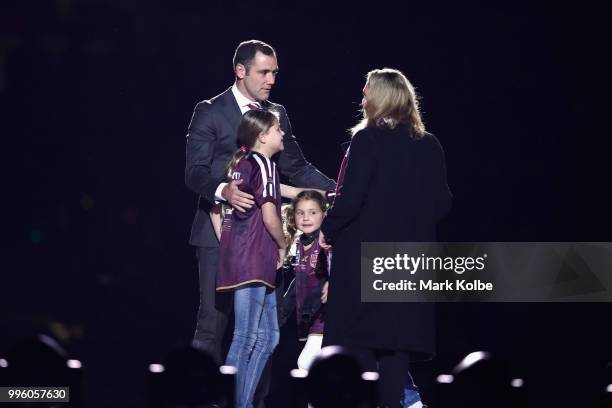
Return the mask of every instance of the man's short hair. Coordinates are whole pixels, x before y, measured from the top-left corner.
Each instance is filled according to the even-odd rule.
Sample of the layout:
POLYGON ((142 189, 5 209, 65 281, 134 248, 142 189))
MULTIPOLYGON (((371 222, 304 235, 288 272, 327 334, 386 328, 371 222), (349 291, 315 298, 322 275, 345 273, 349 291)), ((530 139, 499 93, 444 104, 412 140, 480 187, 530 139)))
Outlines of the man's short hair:
POLYGON ((233 67, 236 68, 237 64, 241 64, 245 66, 247 73, 248 72, 257 52, 261 52, 265 55, 272 56, 276 55, 274 48, 268 44, 258 40, 248 40, 240 43, 236 49, 233 60, 233 67))

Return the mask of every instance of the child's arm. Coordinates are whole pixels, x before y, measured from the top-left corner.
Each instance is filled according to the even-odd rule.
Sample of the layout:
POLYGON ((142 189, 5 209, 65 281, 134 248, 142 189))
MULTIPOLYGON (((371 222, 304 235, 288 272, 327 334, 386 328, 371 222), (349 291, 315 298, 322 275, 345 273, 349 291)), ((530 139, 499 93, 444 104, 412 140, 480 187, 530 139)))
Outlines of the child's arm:
POLYGON ((322 190, 318 189, 311 188, 295 187, 283 184, 280 184, 281 195, 283 198, 294 199, 297 195, 303 191, 308 190, 313 190, 318 192, 324 196, 325 197, 326 192, 322 190))
POLYGON ((220 240, 222 225, 221 210, 221 206, 219 205, 215 205, 217 206, 212 207, 209 214, 210 216, 213 228, 214 231, 218 240, 220 240))
POLYGON ((325 282, 322 289, 321 298, 321 303, 325 304, 327 301, 328 293, 329 281, 325 281, 325 282))
POLYGON ((273 203, 268 201, 261 206, 262 210, 263 222, 266 228, 277 244, 279 248, 279 263, 276 267, 281 267, 285 257, 286 249, 285 237, 282 228, 281 221, 276 211, 276 205, 273 203))

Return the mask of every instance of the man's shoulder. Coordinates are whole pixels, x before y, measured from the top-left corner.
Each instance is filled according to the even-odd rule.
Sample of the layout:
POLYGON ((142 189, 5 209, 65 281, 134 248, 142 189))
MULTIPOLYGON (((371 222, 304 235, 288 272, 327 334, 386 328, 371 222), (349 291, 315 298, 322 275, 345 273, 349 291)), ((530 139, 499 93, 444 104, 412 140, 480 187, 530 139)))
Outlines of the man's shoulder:
POLYGON ((211 98, 200 101, 196 104, 196 109, 209 110, 213 110, 221 107, 225 105, 229 98, 233 98, 231 91, 231 87, 223 92, 211 98))
POLYGON ((286 110, 284 106, 278 103, 273 102, 269 100, 267 102, 266 100, 266 105, 265 107, 269 110, 274 110, 278 111, 282 113, 286 113, 286 110))
POLYGON ((265 101, 272 107, 283 108, 284 110, 284 106, 278 103, 277 103, 269 100, 265 101))

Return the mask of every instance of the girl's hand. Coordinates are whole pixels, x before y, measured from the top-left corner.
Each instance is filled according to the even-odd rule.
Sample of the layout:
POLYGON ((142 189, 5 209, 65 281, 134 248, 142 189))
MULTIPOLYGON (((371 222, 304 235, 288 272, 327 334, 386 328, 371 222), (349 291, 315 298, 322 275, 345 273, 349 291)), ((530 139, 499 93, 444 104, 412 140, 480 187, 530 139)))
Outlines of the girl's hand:
POLYGON ((327 301, 328 291, 329 281, 326 281, 322 289, 321 301, 324 305, 327 301))
POLYGON ((322 230, 321 232, 320 230, 319 237, 319 246, 323 249, 327 251, 328 250, 331 248, 331 245, 330 245, 326 242, 325 237, 322 230))
POLYGON ((279 251, 279 257, 277 261, 277 269, 281 268, 283 265, 286 255, 286 249, 284 248, 279 248, 278 253, 279 251))

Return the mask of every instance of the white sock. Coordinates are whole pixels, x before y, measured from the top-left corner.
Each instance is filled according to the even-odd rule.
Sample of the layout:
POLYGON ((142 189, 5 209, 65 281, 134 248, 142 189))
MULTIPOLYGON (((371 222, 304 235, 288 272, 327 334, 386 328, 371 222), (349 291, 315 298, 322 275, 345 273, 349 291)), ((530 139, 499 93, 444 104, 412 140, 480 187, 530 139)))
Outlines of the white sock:
POLYGON ((317 356, 321 349, 323 336, 321 335, 309 335, 302 351, 300 354, 297 362, 298 368, 308 371, 315 357, 317 356))

